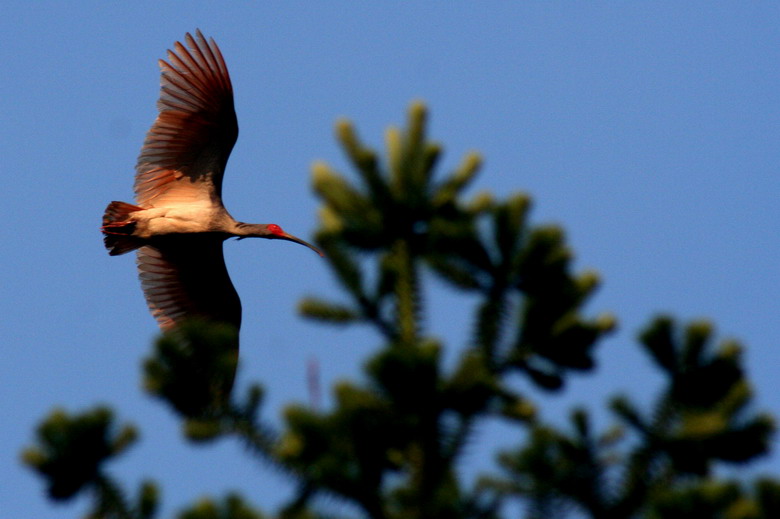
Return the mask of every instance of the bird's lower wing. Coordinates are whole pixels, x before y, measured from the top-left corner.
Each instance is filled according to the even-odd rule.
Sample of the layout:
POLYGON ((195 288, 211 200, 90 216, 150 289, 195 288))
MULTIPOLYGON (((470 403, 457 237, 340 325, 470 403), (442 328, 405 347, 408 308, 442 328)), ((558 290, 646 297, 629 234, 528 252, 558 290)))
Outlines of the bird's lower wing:
POLYGON ((163 330, 174 328, 184 320, 194 318, 217 322, 229 323, 239 329, 241 321, 241 307, 238 295, 229 277, 224 260, 221 240, 200 236, 185 236, 163 238, 137 250, 137 263, 143 291, 151 312, 163 330))

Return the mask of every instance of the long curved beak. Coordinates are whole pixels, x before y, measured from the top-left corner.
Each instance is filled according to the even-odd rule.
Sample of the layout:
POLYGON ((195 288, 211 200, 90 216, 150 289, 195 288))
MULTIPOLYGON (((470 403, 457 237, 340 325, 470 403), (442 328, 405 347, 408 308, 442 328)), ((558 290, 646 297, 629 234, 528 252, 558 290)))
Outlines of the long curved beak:
POLYGON ((321 257, 325 256, 323 252, 313 245, 297 237, 287 233, 285 233, 272 235, 271 237, 278 239, 282 239, 300 244, 305 246, 309 248, 315 252, 321 257))

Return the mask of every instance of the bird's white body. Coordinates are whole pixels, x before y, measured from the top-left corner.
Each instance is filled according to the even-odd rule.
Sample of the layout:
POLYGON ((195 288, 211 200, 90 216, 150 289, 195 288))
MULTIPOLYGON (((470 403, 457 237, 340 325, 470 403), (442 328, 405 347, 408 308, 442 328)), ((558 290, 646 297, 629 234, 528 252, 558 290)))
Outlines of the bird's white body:
POLYGON ((237 229, 233 219, 224 208, 214 206, 210 204, 189 204, 184 206, 158 207, 132 212, 129 219, 137 224, 133 236, 145 239, 163 235, 182 233, 194 233, 223 232, 230 235, 237 229))

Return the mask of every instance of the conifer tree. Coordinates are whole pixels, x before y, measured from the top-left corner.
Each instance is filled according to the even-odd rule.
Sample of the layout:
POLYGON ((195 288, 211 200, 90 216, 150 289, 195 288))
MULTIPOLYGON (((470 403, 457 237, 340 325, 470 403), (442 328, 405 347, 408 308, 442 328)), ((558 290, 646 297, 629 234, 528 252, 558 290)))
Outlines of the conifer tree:
MULTIPOLYGON (((780 518, 780 482, 768 477, 751 482, 722 479, 715 470, 721 464, 744 464, 768 452, 773 426, 772 418, 751 408, 751 389, 741 364, 742 347, 734 341, 715 341, 712 324, 702 321, 682 325, 665 316, 653 319, 639 336, 639 344, 666 379, 651 408, 642 410, 625 395, 608 402, 616 424, 605 431, 595 431, 587 409, 574 409, 569 428, 552 427, 530 393, 520 392, 516 380, 523 376, 537 392, 562 392, 571 373, 591 371, 598 342, 616 326, 611 314, 588 316, 582 309, 600 282, 595 272, 572 272, 572 253, 559 226, 530 224, 531 198, 519 193, 500 200, 488 194, 465 196, 482 163, 479 154, 468 153, 457 168, 443 176, 436 171, 442 148, 426 136, 426 107, 413 103, 406 129, 387 130, 385 159, 361 142, 348 120, 337 123, 337 136, 355 172, 349 177, 318 161, 313 167, 313 185, 322 203, 317 241, 344 293, 340 301, 308 296, 299 303, 302 316, 329 324, 371 326, 382 343, 365 364, 365 379, 338 383, 333 389, 334 405, 325 411, 294 403, 286 407, 281 431, 260 414, 264 388, 254 383, 243 394, 232 390, 238 359, 236 330, 193 321, 161 337, 144 365, 145 388, 181 416, 184 437, 201 443, 234 436, 258 459, 282 469, 298 492, 274 517, 325 517, 317 498, 326 494, 347 503, 364 518, 508 518, 506 503, 519 503, 526 518, 780 518), (426 328, 426 317, 437 310, 427 305, 423 290, 433 275, 474 301, 471 331, 459 344, 444 344, 426 328), (518 445, 496 454, 496 470, 479 478, 476 486, 465 485, 464 447, 479 440, 478 425, 493 419, 509 421, 517 430, 518 445), (442 363, 444 347, 459 352, 453 368, 442 363)), ((89 518, 158 518, 159 486, 143 481, 136 492, 128 492, 108 473, 109 460, 128 449, 137 436, 134 426, 118 426, 110 409, 99 408, 81 413, 53 412, 38 428, 37 444, 25 450, 23 459, 45 479, 50 498, 63 501, 85 491, 94 496, 89 518)), ((199 501, 177 515, 181 519, 267 518, 242 497, 232 494, 220 499, 199 501)))

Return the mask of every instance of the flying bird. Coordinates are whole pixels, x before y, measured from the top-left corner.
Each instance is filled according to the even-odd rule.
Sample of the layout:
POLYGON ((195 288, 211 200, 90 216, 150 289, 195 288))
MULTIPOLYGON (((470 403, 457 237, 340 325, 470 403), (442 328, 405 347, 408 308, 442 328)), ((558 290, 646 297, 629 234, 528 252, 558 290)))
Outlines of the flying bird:
POLYGON ((101 227, 106 248, 112 256, 136 250, 139 275, 145 297, 151 312, 163 330, 174 328, 185 319, 198 318, 231 324, 239 329, 241 321, 241 306, 239 297, 230 279, 223 257, 223 241, 232 237, 278 239, 299 243, 323 255, 316 247, 284 231, 277 224, 250 224, 236 221, 223 206, 221 191, 224 170, 238 133, 231 81, 222 54, 213 39, 207 40, 198 29, 194 39, 188 32, 185 37, 186 46, 179 42, 167 53, 168 61, 160 60, 161 76, 161 94, 157 104, 159 113, 147 134, 137 161, 134 188, 136 204, 112 201, 106 209, 101 227))

